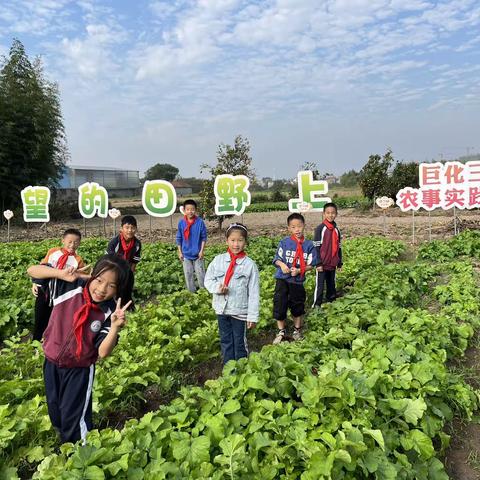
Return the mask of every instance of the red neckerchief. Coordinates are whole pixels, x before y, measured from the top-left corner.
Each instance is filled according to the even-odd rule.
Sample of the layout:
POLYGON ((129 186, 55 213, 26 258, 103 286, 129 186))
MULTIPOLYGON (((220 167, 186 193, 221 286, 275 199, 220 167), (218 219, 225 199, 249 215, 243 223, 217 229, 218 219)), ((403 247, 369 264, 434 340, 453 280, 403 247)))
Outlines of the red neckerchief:
POLYGON ((187 242, 189 240, 190 232, 190 230, 192 226, 195 222, 197 218, 197 216, 194 216, 192 220, 190 221, 187 216, 188 215, 184 215, 184 219, 186 224, 186 227, 183 232, 184 236, 184 238, 187 242))
POLYGON ((304 241, 304 237, 303 236, 300 240, 294 235, 293 234, 290 238, 296 243, 296 250, 293 262, 293 267, 296 267, 298 259, 300 266, 300 275, 303 276, 305 275, 306 267, 306 265, 304 257, 303 247, 302 245, 304 241))
POLYGON ((339 240, 337 230, 334 223, 329 222, 328 220, 324 220, 323 223, 326 227, 332 234, 332 251, 331 249, 332 258, 335 257, 338 251, 339 245, 339 240))
POLYGON ((77 344, 76 351, 76 355, 78 359, 82 352, 82 348, 83 328, 86 321, 87 321, 91 311, 94 310, 101 311, 101 308, 97 305, 93 303, 90 294, 88 290, 89 288, 90 282, 88 282, 83 289, 82 293, 84 301, 85 301, 84 305, 77 310, 74 315, 74 319, 73 324, 74 332, 77 344))
POLYGON ((130 253, 132 250, 135 244, 135 238, 132 238, 128 244, 127 244, 125 239, 124 238, 122 233, 120 233, 120 238, 122 249, 124 253, 124 259, 128 261, 129 261, 130 253))
POLYGON ((224 286, 228 286, 229 283, 234 272, 234 269, 236 265, 236 260, 240 258, 246 257, 246 253, 243 251, 239 252, 236 256, 229 248, 227 251, 229 253, 231 261, 226 273, 224 281, 224 286))
POLYGON ((62 270, 64 269, 70 255, 71 255, 66 249, 62 248, 61 250, 62 254, 59 258, 56 265, 56 268, 62 270))

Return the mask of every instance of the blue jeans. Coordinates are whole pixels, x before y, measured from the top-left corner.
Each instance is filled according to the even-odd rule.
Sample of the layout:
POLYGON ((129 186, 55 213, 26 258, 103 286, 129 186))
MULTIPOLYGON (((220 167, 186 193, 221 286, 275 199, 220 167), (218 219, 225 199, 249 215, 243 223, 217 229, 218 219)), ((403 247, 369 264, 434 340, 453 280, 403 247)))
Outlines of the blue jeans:
POLYGON ((223 363, 225 364, 230 360, 236 360, 248 356, 248 349, 246 337, 246 330, 247 326, 245 321, 239 320, 227 315, 217 315, 219 328, 221 349, 223 358, 223 363))

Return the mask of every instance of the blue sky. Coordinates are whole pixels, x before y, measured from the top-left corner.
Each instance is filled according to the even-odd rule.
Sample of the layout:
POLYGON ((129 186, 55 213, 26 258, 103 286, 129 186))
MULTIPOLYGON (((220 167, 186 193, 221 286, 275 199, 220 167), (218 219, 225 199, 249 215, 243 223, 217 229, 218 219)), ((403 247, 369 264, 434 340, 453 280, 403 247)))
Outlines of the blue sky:
POLYGON ((67 136, 73 164, 145 169, 157 162, 175 164, 183 177, 198 175, 200 163, 214 163, 218 143, 232 143, 236 133, 249 138, 257 176, 293 177, 304 161, 316 162, 320 170, 341 173, 351 168, 360 169, 371 153, 383 153, 390 146, 398 160, 425 160, 454 157, 480 150, 478 127, 480 120, 480 3, 476 0, 431 1, 427 0, 206 0, 136 1, 0 0, 0 54, 6 54, 14 36, 23 42, 30 56, 41 55, 47 76, 59 84, 67 136))

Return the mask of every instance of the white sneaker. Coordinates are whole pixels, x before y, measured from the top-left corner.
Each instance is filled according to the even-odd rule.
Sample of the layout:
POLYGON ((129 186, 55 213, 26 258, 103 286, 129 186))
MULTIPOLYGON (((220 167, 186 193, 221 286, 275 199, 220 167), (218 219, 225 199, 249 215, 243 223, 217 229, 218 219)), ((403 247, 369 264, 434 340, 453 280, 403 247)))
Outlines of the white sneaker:
POLYGON ((303 338, 303 336, 300 329, 296 329, 296 327, 293 332, 292 337, 294 341, 302 340, 303 338))
POLYGON ((274 339, 272 343, 275 345, 279 344, 284 340, 286 333, 286 331, 284 330, 280 330, 277 335, 274 339))

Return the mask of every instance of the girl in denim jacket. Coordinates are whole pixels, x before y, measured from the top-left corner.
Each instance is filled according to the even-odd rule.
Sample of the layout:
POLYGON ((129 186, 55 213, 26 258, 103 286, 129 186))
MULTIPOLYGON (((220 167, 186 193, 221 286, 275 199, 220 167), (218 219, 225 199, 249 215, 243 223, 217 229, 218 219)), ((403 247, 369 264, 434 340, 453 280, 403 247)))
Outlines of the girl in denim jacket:
POLYGON ((247 244, 248 236, 247 228, 243 224, 235 223, 229 226, 226 231, 226 241, 228 248, 227 252, 216 256, 208 267, 205 278, 205 286, 209 292, 213 294, 212 306, 217 314, 222 355, 224 364, 231 360, 236 360, 248 356, 248 349, 246 337, 246 330, 254 327, 258 321, 260 292, 258 268, 253 260, 247 256, 244 250, 247 244))

